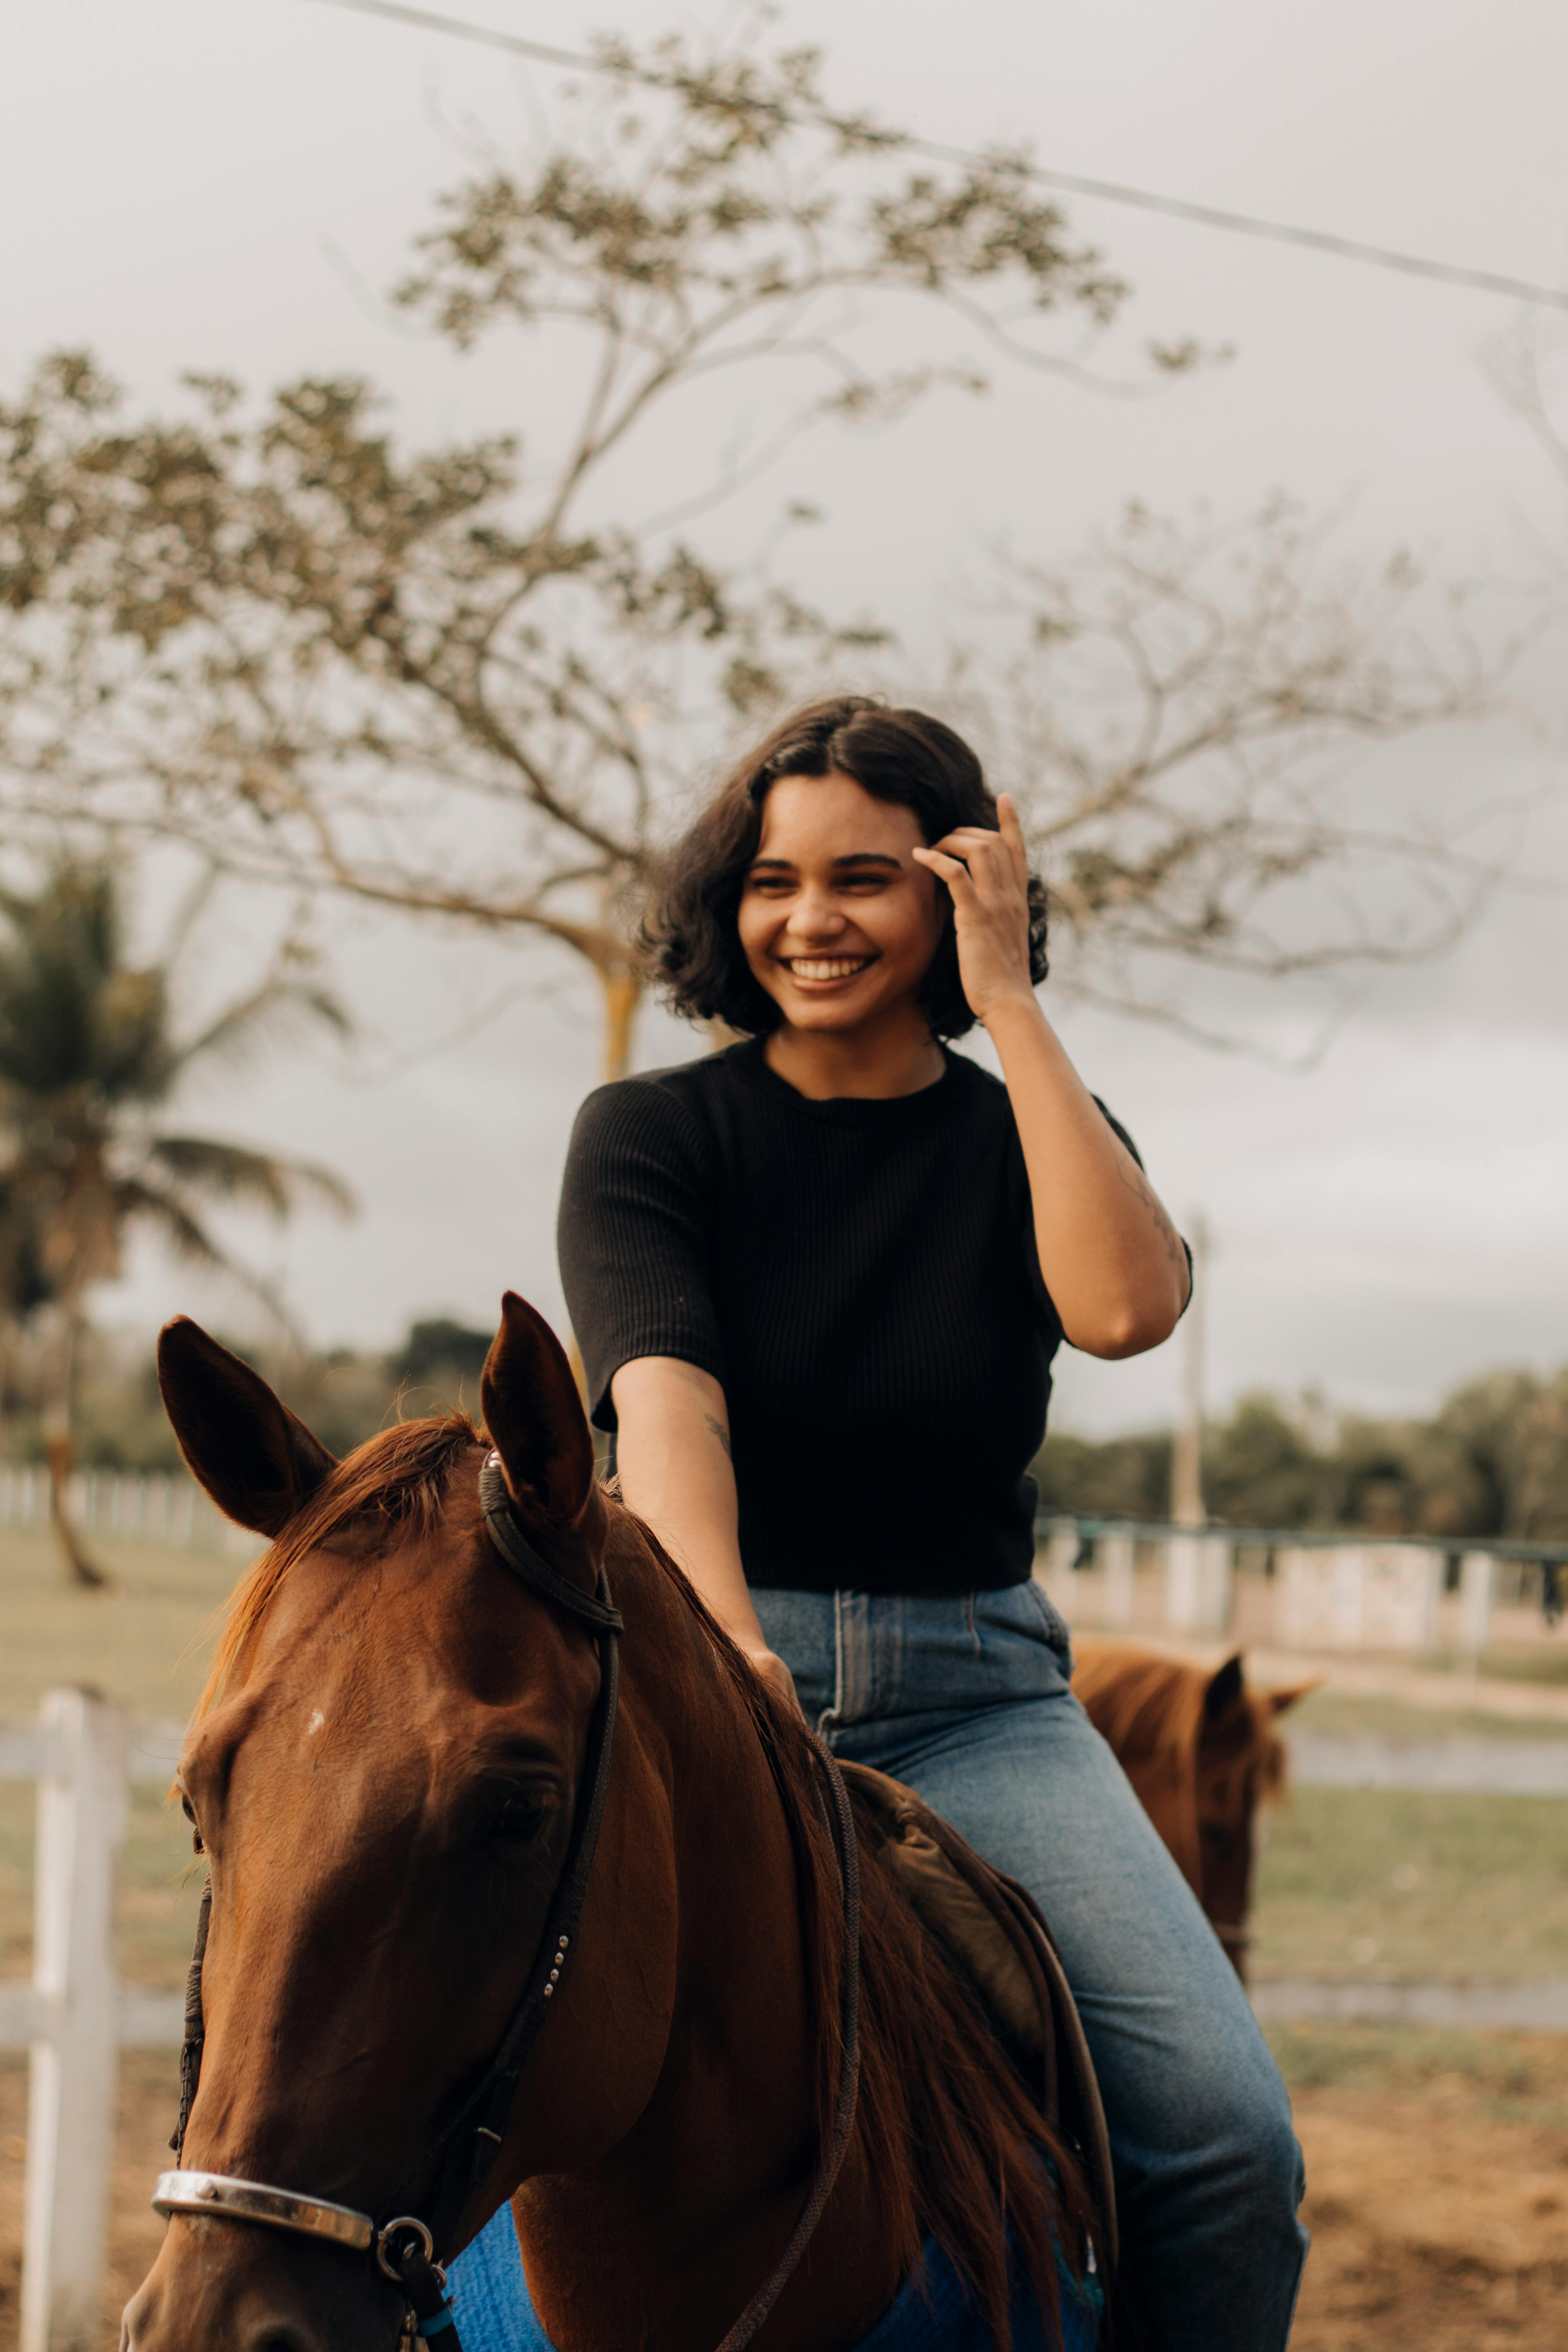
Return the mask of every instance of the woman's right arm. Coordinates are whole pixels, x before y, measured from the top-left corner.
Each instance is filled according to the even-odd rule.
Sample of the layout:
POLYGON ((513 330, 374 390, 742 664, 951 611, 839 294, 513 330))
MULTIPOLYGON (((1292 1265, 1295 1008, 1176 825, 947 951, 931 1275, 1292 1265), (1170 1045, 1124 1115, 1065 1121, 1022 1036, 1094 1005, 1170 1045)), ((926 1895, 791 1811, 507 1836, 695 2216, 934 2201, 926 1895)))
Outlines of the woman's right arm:
POLYGON ((616 1465, 624 1501, 647 1523, 689 1577, 705 1602, 757 1671, 793 1706, 797 1703, 788 1668, 767 1644, 747 1586, 738 1542, 738 1506, 724 1391, 714 1376, 679 1358, 649 1356, 626 1362, 615 1372, 610 1389, 617 1420, 616 1465))

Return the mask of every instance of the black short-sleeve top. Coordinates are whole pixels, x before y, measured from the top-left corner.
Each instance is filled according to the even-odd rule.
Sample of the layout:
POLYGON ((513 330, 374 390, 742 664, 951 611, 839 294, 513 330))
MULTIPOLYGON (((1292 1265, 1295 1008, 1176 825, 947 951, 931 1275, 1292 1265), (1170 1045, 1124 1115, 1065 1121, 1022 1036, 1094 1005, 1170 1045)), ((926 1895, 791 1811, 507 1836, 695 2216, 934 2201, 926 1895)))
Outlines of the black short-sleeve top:
POLYGON ((1026 1471, 1044 1434, 1053 1359, 1064 1334, 1037 1264, 1028 1177, 1006 1088, 966 1058, 944 1052, 944 1076, 920 1092, 890 1099, 808 1099, 772 1071, 754 1039, 689 1064, 605 1086, 583 1104, 570 1147, 560 1211, 559 1260, 596 1424, 615 1430, 610 1382, 620 1366, 641 1356, 674 1356, 713 1374, 725 1391, 739 1500, 741 1559, 757 1586, 930 1594, 1005 1587, 1031 1573, 1036 1488, 1026 1471))

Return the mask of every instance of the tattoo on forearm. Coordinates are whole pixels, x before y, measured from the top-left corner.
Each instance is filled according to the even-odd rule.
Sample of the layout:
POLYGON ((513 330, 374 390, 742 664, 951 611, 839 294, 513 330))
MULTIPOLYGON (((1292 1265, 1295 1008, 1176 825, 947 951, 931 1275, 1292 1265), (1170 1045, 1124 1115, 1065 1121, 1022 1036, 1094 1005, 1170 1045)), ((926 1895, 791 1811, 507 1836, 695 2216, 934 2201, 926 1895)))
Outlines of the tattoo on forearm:
POLYGON ((1156 1229, 1163 1249, 1177 1274, 1185 1293, 1189 1278, 1189 1263, 1184 1246, 1160 1202, 1135 1163, 1123 1150, 1117 1154, 1118 1171, 1124 1187, 1131 1192, 1148 1213, 1156 1229))
POLYGON ((732 1463, 733 1458, 729 1429, 715 1416, 706 1413, 705 1418, 707 1425, 719 1441, 728 1459, 732 1463))

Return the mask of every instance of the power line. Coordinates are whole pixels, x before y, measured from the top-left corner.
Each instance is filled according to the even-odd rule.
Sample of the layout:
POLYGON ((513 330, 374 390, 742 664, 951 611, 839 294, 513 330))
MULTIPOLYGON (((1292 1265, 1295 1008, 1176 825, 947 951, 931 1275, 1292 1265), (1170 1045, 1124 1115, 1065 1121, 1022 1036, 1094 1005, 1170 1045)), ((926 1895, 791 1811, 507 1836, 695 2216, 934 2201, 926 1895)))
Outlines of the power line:
MULTIPOLYGON (((1323 231, 1266 219, 1086 175, 1065 173, 1020 160, 1006 165, 1019 176, 1062 193, 1082 195, 1176 219, 1537 305, 1568 310, 1568 289, 1545 287, 1508 274, 1436 260, 1323 231)), ((389 0, 317 0, 317 4, 398 22, 572 70, 605 75, 662 89, 689 90, 689 77, 578 52, 389 0)), ((910 134, 879 134, 877 144, 937 161, 988 170, 996 169, 999 158, 910 134)), ((826 111, 738 96, 728 101, 779 121, 842 130, 846 124, 826 111)))

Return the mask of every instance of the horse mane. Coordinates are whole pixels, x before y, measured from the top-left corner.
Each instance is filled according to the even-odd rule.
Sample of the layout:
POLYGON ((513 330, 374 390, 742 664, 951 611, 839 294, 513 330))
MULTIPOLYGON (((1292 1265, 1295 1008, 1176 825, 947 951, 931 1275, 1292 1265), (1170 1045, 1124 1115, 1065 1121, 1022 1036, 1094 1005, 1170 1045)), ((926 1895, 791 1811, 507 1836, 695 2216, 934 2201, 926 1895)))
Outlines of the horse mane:
POLYGON ((1262 1792, 1272 1795, 1283 1789, 1288 1754, 1266 1696, 1243 1685, 1233 1711, 1211 1723, 1205 1711, 1213 1672, 1185 1660, 1117 1643, 1094 1643, 1082 1649, 1071 1685, 1097 1728, 1121 1759, 1181 1772, 1194 1765, 1206 1732, 1222 1735, 1225 1749, 1255 1748, 1262 1792))
MULTIPOLYGON (((900 2274, 915 2273, 930 2239, 948 2254, 1001 2352, 1011 2352, 1012 2239, 1043 2311, 1054 2321, 1058 2310, 1058 2254, 1081 2273, 1092 2212, 1075 2158, 1021 2084, 973 1995, 924 1933, 868 1839, 860 1841, 859 2138, 888 2215, 900 2274)), ((722 1689, 751 1722, 772 1770, 795 1854, 816 2058, 814 2102, 820 2145, 826 2146, 837 2105, 841 2050, 841 1904, 837 1857, 824 1810, 820 1767, 805 1720, 771 1693, 650 1530, 612 1494, 605 1494, 616 1566, 650 1565, 705 1643, 722 1689)), ((457 1457, 484 1441, 468 1417, 403 1423, 373 1437, 339 1464, 237 1587, 198 1715, 211 1707, 229 1682, 286 1575, 308 1552, 356 1527, 366 1536, 368 1557, 407 1531, 428 1532, 438 1521, 457 1457)))
MULTIPOLYGON (((919 2269, 927 2240, 935 2240, 954 2265, 999 2352, 1009 2352, 1013 2240, 1042 2310, 1054 2324, 1059 2310, 1058 2254, 1080 2274, 1092 2214, 1076 2159, 1024 2087, 973 1996, 922 1929, 870 1839, 859 1840, 860 1959, 858 2135, 892 2229, 894 2255, 905 2277, 919 2269)), ((842 1916, 837 1858, 824 1812, 820 1769, 806 1725, 755 1674, 687 1577, 634 1513, 612 1502, 612 1520, 637 1538, 637 1552, 658 1564, 668 1588, 699 1627, 729 1692, 749 1718, 772 1768, 795 1854, 817 2054, 815 2105, 820 2143, 826 2147, 838 2095, 842 1916)))

